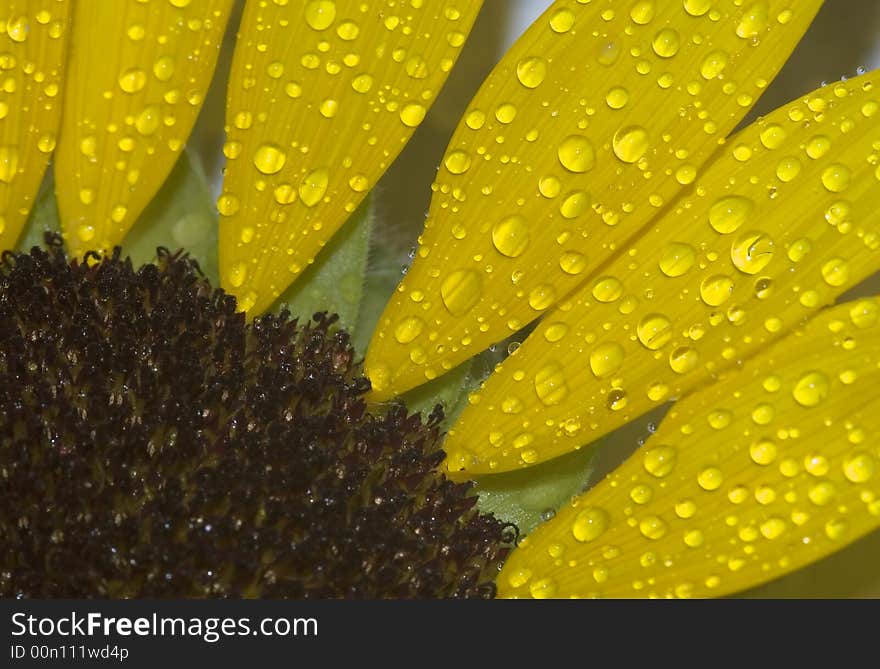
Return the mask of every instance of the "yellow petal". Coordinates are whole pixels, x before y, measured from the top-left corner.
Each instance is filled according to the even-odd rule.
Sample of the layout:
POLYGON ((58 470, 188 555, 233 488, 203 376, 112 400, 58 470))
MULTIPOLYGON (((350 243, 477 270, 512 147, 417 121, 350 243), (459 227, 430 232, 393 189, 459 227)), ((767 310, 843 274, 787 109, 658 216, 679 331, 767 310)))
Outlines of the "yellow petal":
POLYGON ((581 446, 660 404, 711 380, 719 371, 743 361, 802 322, 808 316, 877 269, 880 244, 880 153, 877 73, 824 87, 770 114, 730 140, 691 190, 633 244, 621 247, 619 254, 543 320, 534 332, 491 377, 451 431, 446 447, 454 466, 472 472, 502 471, 542 461, 581 446))
POLYGON ((76 256, 89 249, 108 249, 119 243, 170 172, 189 135, 213 73, 232 0, 164 0, 147 3, 132 0, 114 0, 110 2, 76 2, 61 127, 55 165, 56 193, 63 232, 69 249, 76 256))
POLYGON ((523 328, 578 285, 693 181, 699 168, 752 105, 789 54, 821 3, 817 0, 793 3, 789 0, 630 2, 604 0, 587 3, 557 2, 528 30, 484 83, 452 139, 435 184, 435 193, 417 258, 386 309, 367 356, 366 367, 379 400, 424 382, 523 328), (414 337, 406 323, 421 322, 419 334, 414 337))
POLYGON ((228 159, 222 194, 219 199, 221 280, 224 288, 237 296, 240 309, 256 314, 268 308, 307 266, 374 185, 421 122, 447 76, 481 6, 481 1, 407 2, 348 0, 309 0, 305 2, 247 3, 232 68, 227 103, 227 142, 223 151, 228 159))
POLYGON ((0 251, 13 248, 26 220, 50 156, 55 146, 60 113, 60 91, 69 26, 70 2, 63 0, 13 0, 4 4, 4 15, 0 25, 0 69, 3 73, 0 100, 0 251))
POLYGON ((801 332, 787 338, 718 383, 679 402, 641 449, 595 488, 574 501, 522 543, 507 562, 498 582, 501 596, 605 596, 700 597, 727 594, 765 582, 830 554, 880 526, 880 399, 876 391, 880 382, 880 299, 866 299, 824 311, 801 332))

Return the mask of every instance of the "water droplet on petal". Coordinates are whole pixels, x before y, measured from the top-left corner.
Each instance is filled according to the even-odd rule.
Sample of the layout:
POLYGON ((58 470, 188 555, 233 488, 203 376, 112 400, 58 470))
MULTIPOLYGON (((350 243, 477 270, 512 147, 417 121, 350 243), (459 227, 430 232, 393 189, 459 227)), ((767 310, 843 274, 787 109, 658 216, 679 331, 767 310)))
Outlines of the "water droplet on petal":
POLYGON ((826 399, 830 390, 830 383, 828 377, 823 372, 817 371, 812 371, 803 375, 796 384, 792 392, 795 401, 802 406, 807 407, 815 407, 826 399))
POLYGON ((521 84, 527 88, 532 89, 537 88, 543 81, 546 75, 547 69, 547 63, 543 58, 534 56, 522 59, 517 65, 516 72, 517 78, 521 84))
POLYGON ((578 135, 572 135, 565 139, 560 145, 558 149, 558 158, 561 164, 568 170, 575 173, 582 173, 592 169, 595 163, 595 150, 590 140, 585 137, 578 135))
POLYGON ((453 316, 461 316, 467 313, 479 301, 482 290, 482 284, 479 274, 471 269, 453 271, 444 279, 441 285, 441 298, 445 307, 453 316))
POLYGON ((574 538, 581 543, 585 543, 594 541, 604 533, 610 523, 610 516, 606 510, 596 507, 588 507, 579 512, 576 516, 571 529, 574 538))
POLYGON ((622 161, 626 163, 634 163, 641 159, 646 153, 649 147, 647 130, 640 126, 628 126, 618 130, 613 139, 613 150, 615 155, 622 161))

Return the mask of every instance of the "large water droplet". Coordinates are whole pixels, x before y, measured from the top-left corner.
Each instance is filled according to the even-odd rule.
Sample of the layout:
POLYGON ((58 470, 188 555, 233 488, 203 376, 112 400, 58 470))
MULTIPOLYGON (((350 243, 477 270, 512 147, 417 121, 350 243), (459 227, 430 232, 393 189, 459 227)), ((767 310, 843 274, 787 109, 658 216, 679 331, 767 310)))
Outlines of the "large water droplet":
POLYGON ((492 231, 492 240, 495 247, 500 253, 508 257, 517 257, 523 253, 529 245, 530 235, 528 224, 524 217, 517 215, 513 215, 503 219, 494 225, 492 231))
POLYGON ((669 475, 675 467, 677 460, 677 451, 674 447, 662 445, 650 449, 646 451, 643 457, 643 467, 648 473, 657 478, 663 478, 669 475))
POLYGON ((622 161, 628 163, 634 163, 641 159, 646 153, 649 147, 647 130, 640 126, 634 125, 622 128, 615 133, 613 140, 613 150, 615 155, 622 161))
POLYGON ((664 315, 655 313, 645 316, 639 323, 637 327, 637 335, 640 342, 647 348, 651 350, 656 350, 663 347, 672 338, 671 324, 668 318, 664 315))
POLYGON ((593 373, 597 378, 605 378, 615 373, 620 367, 624 358, 624 351, 621 345, 615 342, 607 342, 598 345, 593 349, 590 355, 590 366, 593 373))
POLYGON ((568 170, 575 173, 582 173, 592 169, 595 163, 595 151, 593 146, 589 139, 580 135, 572 135, 565 139, 560 145, 558 149, 558 158, 561 164, 568 170))
POLYGON ((732 279, 725 275, 714 275, 706 278, 701 284, 700 289, 701 298, 708 306, 719 306, 728 300, 733 293, 734 283, 732 279))
POLYGON ((693 247, 687 244, 681 243, 669 243, 661 252, 658 264, 660 269, 666 276, 673 277, 677 277, 682 275, 688 271, 693 265, 695 261, 695 253, 693 247))
POLYGON ((543 81, 546 75, 547 69, 547 62, 542 57, 532 56, 523 59, 517 64, 516 73, 517 78, 521 84, 527 88, 533 89, 539 86, 543 81))
POLYGON ((754 207, 754 202, 747 198, 739 196, 728 196, 718 200, 710 207, 708 218, 712 228, 722 234, 728 234, 738 229, 744 223, 754 207))
POLYGON ((582 543, 592 542, 601 536, 607 529, 610 523, 610 516, 606 510, 596 507, 588 507, 579 512, 576 516, 572 526, 572 533, 575 539, 582 543))
POLYGON ((317 31, 322 31, 328 28, 334 22, 336 15, 336 7, 335 2, 328 0, 314 0, 307 4, 305 10, 305 18, 308 25, 313 29, 317 31))
POLYGON ((286 154, 279 146, 270 143, 266 143, 257 148, 253 161, 256 168, 263 174, 274 174, 278 172, 283 168, 286 161, 286 154))
POLYGON ((467 313, 479 301, 482 290, 482 282, 479 274, 473 270, 465 269, 452 272, 444 279, 441 285, 441 298, 445 307, 453 316, 461 316, 467 313))
POLYGON ((754 274, 764 269, 773 258, 775 249, 773 240, 763 232, 752 231, 741 235, 733 244, 731 248, 731 258, 737 269, 746 274, 754 274))
POLYGON ((568 393, 568 389, 563 368, 559 363, 551 362, 537 372, 534 379, 534 385, 536 393, 541 402, 549 407, 558 404, 564 400, 568 393))
POLYGON ((820 371, 810 371, 803 375, 794 386, 792 393, 795 400, 800 405, 806 407, 812 407, 816 406, 825 400, 830 390, 830 383, 827 375, 820 371))
POLYGON ((325 168, 319 168, 307 174, 300 184, 298 190, 301 202, 308 207, 312 207, 319 203, 325 195, 329 182, 329 171, 325 168))

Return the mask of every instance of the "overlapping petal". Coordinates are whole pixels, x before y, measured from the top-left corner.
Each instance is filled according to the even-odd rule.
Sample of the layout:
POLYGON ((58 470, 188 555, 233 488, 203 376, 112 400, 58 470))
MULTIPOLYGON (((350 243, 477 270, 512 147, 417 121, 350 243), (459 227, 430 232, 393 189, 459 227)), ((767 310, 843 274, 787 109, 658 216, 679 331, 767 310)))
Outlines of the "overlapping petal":
POLYGON ((251 0, 246 6, 230 79, 227 107, 226 175, 218 206, 221 215, 220 244, 221 280, 224 288, 237 296, 240 309, 257 314, 269 307, 289 284, 306 268, 392 162, 425 115, 457 57, 482 3, 478 0, 446 0, 442 2, 379 0, 310 0, 303 2, 259 2, 251 0))
POLYGON ((210 82, 233 0, 167 0, 145 3, 134 0, 114 0, 110 2, 85 1, 75 3, 61 131, 55 158, 56 195, 67 247, 77 255, 89 249, 107 249, 118 244, 167 177, 186 142, 210 82))
POLYGON ((0 91, 0 251, 13 248, 21 232, 37 192, 50 156, 55 147, 61 108, 60 95, 69 30, 69 17, 71 6, 70 0, 12 0, 4 4, 4 15, 0 27, 0 70, 3 76, 0 91))
POLYGON ((633 244, 621 247, 616 257, 544 319, 531 336, 491 376, 452 429, 446 446, 452 468, 473 473, 508 470, 542 461, 578 447, 661 404, 712 380, 720 371, 744 361, 878 268, 880 241, 880 109, 875 72, 817 90, 767 116, 732 138, 690 191, 633 244))
POLYGON ((880 526, 880 449, 874 437, 880 428, 880 299, 867 299, 826 310, 806 326, 709 388, 678 403, 653 436, 630 459, 588 493, 573 501, 520 545, 507 562, 498 582, 503 596, 647 596, 668 597, 717 596, 751 587, 817 560, 880 526))
POLYGON ((488 78, 453 136, 434 186, 435 193, 417 258, 386 309, 365 361, 376 399, 383 399, 444 373, 462 361, 523 328, 570 292, 694 182, 701 166, 745 114, 781 66, 820 6, 819 0, 793 3, 788 0, 637 2, 559 0, 527 31, 488 78))

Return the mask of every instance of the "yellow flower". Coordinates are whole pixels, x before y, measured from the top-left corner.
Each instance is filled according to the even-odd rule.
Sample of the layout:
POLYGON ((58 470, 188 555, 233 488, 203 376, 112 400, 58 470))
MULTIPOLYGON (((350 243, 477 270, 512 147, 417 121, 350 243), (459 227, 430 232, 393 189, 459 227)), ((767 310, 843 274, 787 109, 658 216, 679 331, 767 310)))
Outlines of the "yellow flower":
MULTIPOLYGON (((815 90, 733 134, 810 24, 820 0, 556 1, 506 54, 467 108, 442 161, 416 259, 383 313, 364 362, 376 402, 386 400, 437 377, 539 320, 531 334, 473 396, 446 439, 450 476, 467 478, 526 468, 582 447, 652 409, 681 397, 654 435, 621 467, 522 542, 498 578, 504 596, 710 596, 739 591, 815 561, 866 534, 880 525, 880 459, 876 386, 880 372, 880 301, 870 298, 828 307, 880 265, 880 99, 871 73, 815 90)), ((248 0, 244 10, 228 87, 224 188, 218 200, 220 281, 250 316, 266 310, 310 263, 369 191, 422 120, 447 76, 482 3, 475 0, 248 0)), ((5 26, 11 55, 33 66, 17 68, 0 149, 0 247, 10 247, 18 236, 51 151, 55 152, 56 193, 67 243, 75 253, 117 245, 163 182, 188 136, 206 91, 232 2, 221 0, 99 3, 34 0, 17 3, 5 26)))

